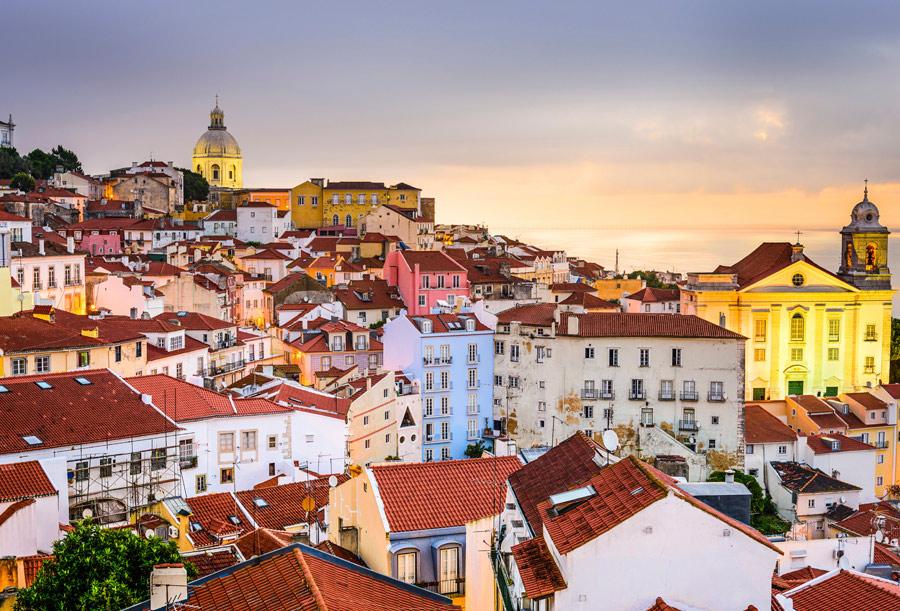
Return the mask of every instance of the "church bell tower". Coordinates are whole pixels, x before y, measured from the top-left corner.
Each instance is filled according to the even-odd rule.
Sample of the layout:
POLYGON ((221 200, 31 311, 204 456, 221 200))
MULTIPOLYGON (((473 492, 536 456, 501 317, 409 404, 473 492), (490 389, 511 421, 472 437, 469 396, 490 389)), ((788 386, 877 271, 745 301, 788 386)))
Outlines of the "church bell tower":
POLYGON ((841 230, 842 244, 841 249, 841 263, 838 273, 840 278, 862 290, 891 290, 891 277, 888 265, 888 244, 889 230, 879 223, 879 211, 875 204, 868 200, 867 182, 863 200, 855 205, 851 213, 851 222, 841 230))

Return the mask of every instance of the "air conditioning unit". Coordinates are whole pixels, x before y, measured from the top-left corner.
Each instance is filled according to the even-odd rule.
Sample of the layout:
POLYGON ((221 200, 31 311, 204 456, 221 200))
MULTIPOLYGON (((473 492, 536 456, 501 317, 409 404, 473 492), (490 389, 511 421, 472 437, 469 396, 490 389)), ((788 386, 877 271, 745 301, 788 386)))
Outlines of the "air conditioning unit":
POLYGON ((179 530, 177 527, 173 526, 169 526, 168 529, 168 535, 170 539, 177 539, 179 535, 179 530))

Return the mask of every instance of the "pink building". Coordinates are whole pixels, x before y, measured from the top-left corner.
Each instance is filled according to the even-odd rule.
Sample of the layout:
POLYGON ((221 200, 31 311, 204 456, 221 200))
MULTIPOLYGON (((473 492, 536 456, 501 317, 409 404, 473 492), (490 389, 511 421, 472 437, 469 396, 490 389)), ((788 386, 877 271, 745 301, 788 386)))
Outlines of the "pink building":
POLYGON ((417 316, 431 313, 433 308, 458 305, 458 300, 468 301, 470 297, 470 288, 466 268, 444 253, 436 251, 418 251, 407 250, 389 252, 384 267, 384 279, 392 286, 397 286, 410 315, 417 316))
POLYGON ((301 384, 318 388, 327 388, 331 380, 346 377, 350 379, 378 373, 382 365, 383 346, 381 342, 371 337, 370 331, 351 322, 319 318, 305 324, 301 335, 289 344, 293 349, 292 361, 301 367, 301 384))
POLYGON ((73 224, 59 230, 59 234, 64 237, 73 237, 79 249, 93 255, 122 254, 122 238, 125 227, 133 223, 134 219, 110 218, 92 219, 77 224, 73 224))

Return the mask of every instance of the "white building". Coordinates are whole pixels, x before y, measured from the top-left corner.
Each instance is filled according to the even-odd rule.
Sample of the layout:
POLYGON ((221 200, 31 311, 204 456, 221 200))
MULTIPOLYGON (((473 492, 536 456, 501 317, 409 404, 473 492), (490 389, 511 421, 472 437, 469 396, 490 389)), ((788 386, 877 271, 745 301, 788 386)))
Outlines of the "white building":
POLYGON ((660 313, 675 314, 680 313, 680 289, 663 289, 646 287, 621 299, 624 311, 631 313, 660 313))
POLYGON ((207 236, 229 236, 233 237, 237 235, 237 214, 235 210, 220 209, 214 211, 202 220, 203 233, 207 236))
POLYGON ((745 410, 745 454, 744 458, 746 473, 755 477, 764 489, 768 489, 766 480, 767 472, 765 466, 770 460, 796 462, 798 455, 798 434, 772 414, 759 405, 746 405, 745 410))
POLYGON ((498 315, 494 355, 494 418, 523 449, 536 445, 552 445, 580 430, 592 438, 607 428, 615 429, 626 452, 638 447, 646 454, 677 454, 688 460, 690 479, 705 479, 704 465, 709 452, 717 452, 738 469, 743 464, 743 367, 744 337, 696 317, 653 314, 595 313, 576 314, 558 311, 555 304, 533 304, 507 310, 498 315))
MULTIPOLYGON (((85 255, 75 251, 73 238, 69 237, 66 246, 40 238, 34 243, 29 241, 13 242, 10 251, 12 258, 9 265, 16 280, 23 291, 28 290, 34 294, 34 304, 39 305, 49 305, 55 308, 78 314, 85 314, 86 302, 84 275, 85 255)), ((0 235, 0 240, 7 240, 9 235, 0 235)))
POLYGON ((23 462, 0 464, 0 516, 4 516, 0 523, 0 557, 20 557, 52 553, 52 545, 60 536, 60 524, 68 524, 68 500, 65 494, 60 494, 58 485, 65 483, 65 462, 57 460, 47 460, 48 466, 58 464, 61 476, 56 484, 51 480, 44 464, 36 460, 23 462))
POLYGON ((71 171, 56 171, 48 181, 48 184, 54 187, 64 189, 71 189, 84 196, 89 200, 93 201, 101 199, 102 189, 100 181, 92 177, 79 172, 71 171))
POLYGON ((266 202, 250 202, 238 207, 236 211, 237 232, 236 237, 243 241, 263 244, 275 241, 285 232, 290 229, 290 217, 287 211, 279 210, 277 206, 266 202))
POLYGON ((826 435, 812 435, 800 438, 800 456, 799 461, 830 475, 834 478, 861 488, 858 502, 865 503, 878 501, 874 495, 876 471, 876 448, 857 439, 840 434, 830 434, 826 435))

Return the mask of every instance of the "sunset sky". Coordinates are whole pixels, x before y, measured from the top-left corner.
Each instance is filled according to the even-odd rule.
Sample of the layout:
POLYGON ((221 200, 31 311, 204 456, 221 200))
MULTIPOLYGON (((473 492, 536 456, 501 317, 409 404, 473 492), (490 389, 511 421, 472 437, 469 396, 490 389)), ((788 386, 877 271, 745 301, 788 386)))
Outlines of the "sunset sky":
POLYGON ((689 2, 627 3, 573 2, 154 2, 51 2, 8 0, 3 4, 1 114, 13 113, 19 151, 61 144, 76 150, 90 173, 153 157, 186 166, 194 141, 205 129, 215 94, 219 93, 228 128, 243 147, 245 185, 287 188, 311 176, 410 182, 438 199, 439 221, 483 222, 509 230, 543 228, 735 228, 780 230, 775 239, 786 239, 793 229, 835 229, 844 224, 867 176, 886 225, 900 225, 900 7, 891 2, 689 2))

